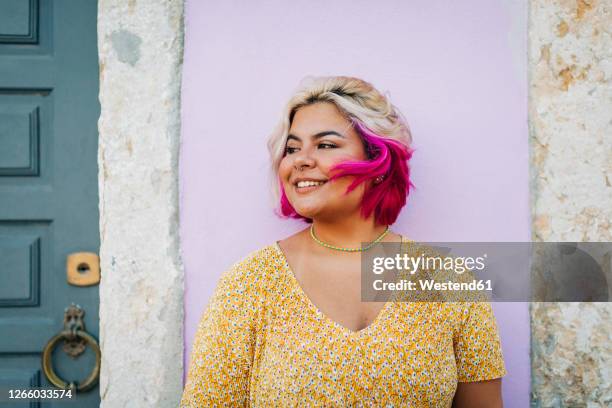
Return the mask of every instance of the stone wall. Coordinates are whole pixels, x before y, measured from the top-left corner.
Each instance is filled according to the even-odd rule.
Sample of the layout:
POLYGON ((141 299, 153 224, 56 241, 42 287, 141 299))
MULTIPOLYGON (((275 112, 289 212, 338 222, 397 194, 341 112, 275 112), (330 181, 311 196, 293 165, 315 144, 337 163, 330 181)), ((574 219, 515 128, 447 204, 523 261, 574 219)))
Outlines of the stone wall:
POLYGON ((177 407, 182 391, 183 359, 183 273, 179 251, 178 218, 178 159, 180 135, 180 91, 183 48, 183 0, 99 0, 98 34, 101 116, 99 122, 99 154, 100 231, 101 235, 100 335, 102 354, 100 389, 102 407, 177 407))
MULTIPOLYGON (((531 0, 529 34, 531 183, 533 239, 539 241, 612 241, 612 36, 612 0, 531 0)), ((609 303, 533 303, 531 307, 532 347, 532 405, 539 407, 607 407, 612 405, 612 379, 610 373, 612 350, 610 331, 612 308, 609 303)), ((610 270, 611 253, 607 253, 599 260, 610 270)))

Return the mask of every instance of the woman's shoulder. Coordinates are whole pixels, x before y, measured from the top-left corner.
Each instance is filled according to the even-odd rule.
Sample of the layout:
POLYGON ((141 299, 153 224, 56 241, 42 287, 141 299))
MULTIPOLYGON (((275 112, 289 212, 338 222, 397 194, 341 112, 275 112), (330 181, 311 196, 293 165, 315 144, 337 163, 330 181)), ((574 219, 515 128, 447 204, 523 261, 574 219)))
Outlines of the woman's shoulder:
POLYGON ((244 257, 233 265, 233 267, 251 271, 257 270, 261 271, 271 269, 276 269, 284 263, 282 254, 279 247, 278 243, 274 242, 256 250, 250 252, 244 257))
POLYGON ((273 243, 249 253, 241 259, 236 262, 226 271, 222 275, 221 280, 233 282, 236 286, 248 289, 259 291, 267 289, 270 282, 274 282, 278 278, 278 274, 282 272, 284 265, 284 258, 277 243, 273 243))

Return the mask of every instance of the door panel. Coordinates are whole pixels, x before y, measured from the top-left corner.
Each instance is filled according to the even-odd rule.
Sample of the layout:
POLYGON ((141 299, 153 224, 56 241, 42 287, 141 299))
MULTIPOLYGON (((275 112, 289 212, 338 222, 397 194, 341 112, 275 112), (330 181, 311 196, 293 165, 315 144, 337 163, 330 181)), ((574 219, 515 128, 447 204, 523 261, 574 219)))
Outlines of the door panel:
MULTIPOLYGON (((43 374, 41 366, 41 354, 48 340, 64 328, 64 309, 72 303, 80 305, 85 312, 85 330, 98 339, 98 286, 80 287, 68 285, 66 278, 66 258, 73 252, 99 252, 97 157, 97 122, 100 110, 98 101, 97 2, 92 0, 1 0, 0 5, 0 386, 35 386, 52 387, 43 374)), ((82 381, 93 367, 95 359, 90 349, 74 360, 65 353, 61 341, 53 354, 54 367, 58 375, 68 381, 82 381)), ((99 405, 99 389, 95 388, 79 396, 79 407, 95 407, 99 405)), ((59 404, 41 404, 52 408, 59 404)), ((25 402, 24 406, 39 406, 25 402)))
POLYGON ((12 44, 38 44, 38 0, 4 0, 0 5, 0 42, 12 44))

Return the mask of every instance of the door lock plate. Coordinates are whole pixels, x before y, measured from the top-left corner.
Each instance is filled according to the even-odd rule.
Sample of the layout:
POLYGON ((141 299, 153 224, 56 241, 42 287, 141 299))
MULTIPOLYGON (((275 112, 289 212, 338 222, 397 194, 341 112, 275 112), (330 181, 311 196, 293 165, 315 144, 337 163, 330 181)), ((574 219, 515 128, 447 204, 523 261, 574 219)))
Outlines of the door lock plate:
POLYGON ((95 253, 87 252, 79 252, 77 253, 69 254, 67 258, 67 280, 69 284, 76 286, 90 286, 99 284, 100 280, 99 256, 95 253))

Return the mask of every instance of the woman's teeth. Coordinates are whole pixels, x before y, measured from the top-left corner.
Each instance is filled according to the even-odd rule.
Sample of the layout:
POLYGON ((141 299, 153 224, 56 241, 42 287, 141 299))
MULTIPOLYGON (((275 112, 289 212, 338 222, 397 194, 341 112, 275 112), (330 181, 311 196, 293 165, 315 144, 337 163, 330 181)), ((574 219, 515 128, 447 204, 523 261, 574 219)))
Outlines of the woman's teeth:
POLYGON ((318 186, 323 184, 326 182, 320 181, 301 181, 297 183, 297 187, 299 188, 306 187, 318 186))

